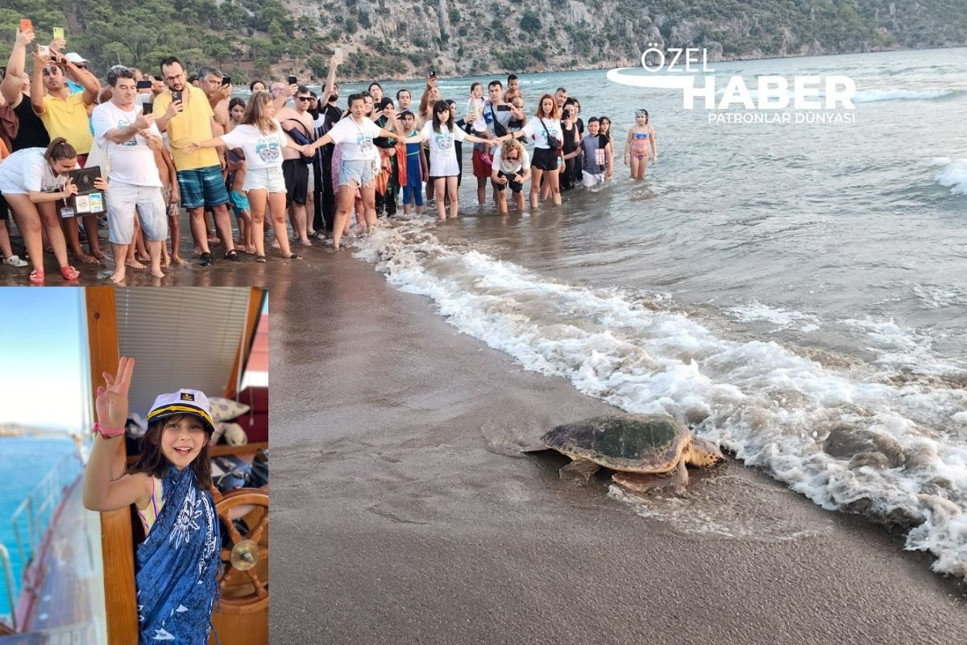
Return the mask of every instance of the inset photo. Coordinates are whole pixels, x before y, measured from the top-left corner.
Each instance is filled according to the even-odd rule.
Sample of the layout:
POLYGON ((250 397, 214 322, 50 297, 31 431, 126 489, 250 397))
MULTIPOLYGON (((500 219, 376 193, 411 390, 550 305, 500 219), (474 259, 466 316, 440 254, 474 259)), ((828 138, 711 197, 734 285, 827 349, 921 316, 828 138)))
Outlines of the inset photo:
POLYGON ((0 320, 0 465, 0 635, 5 643, 130 644, 152 642, 255 645, 268 644, 268 507, 268 291, 256 288, 134 288, 92 287, 73 289, 0 288, 0 310, 19 313, 0 320))

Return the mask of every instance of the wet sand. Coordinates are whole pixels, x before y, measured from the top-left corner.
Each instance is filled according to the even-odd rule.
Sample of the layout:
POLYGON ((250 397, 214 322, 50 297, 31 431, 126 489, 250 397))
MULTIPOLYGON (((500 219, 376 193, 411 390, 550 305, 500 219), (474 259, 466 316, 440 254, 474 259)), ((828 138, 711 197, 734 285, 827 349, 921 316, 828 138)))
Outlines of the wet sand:
MULTIPOLYGON (((150 264, 145 260, 146 269, 128 268, 122 286, 131 287, 152 286, 270 286, 288 281, 296 274, 303 271, 313 273, 321 269, 318 261, 335 251, 317 240, 310 249, 292 241, 292 251, 303 258, 298 260, 283 259, 278 249, 271 248, 270 239, 266 241, 267 263, 256 263, 255 256, 238 251, 239 263, 224 259, 225 251, 220 243, 209 245, 215 262, 205 268, 198 264, 199 257, 193 254, 193 243, 189 232, 187 213, 182 210, 181 217, 180 255, 187 263, 163 268, 164 278, 156 278, 150 275, 150 264)), ((69 262, 81 272, 80 279, 67 283, 61 277, 56 260, 51 252, 44 253, 44 268, 46 276, 46 286, 109 286, 113 284, 110 279, 115 267, 106 229, 100 228, 99 233, 101 249, 108 257, 97 265, 78 262, 72 254, 68 254, 69 262)), ((0 286, 28 286, 31 267, 15 268, 0 263, 0 286)), ((14 252, 18 253, 23 246, 19 235, 13 235, 12 240, 14 252)), ((83 249, 87 252, 86 238, 82 235, 83 249)))
POLYGON ((510 358, 449 327, 423 298, 397 292, 369 265, 348 255, 318 253, 318 270, 294 272, 293 279, 272 282, 272 367, 273 541, 271 633, 272 643, 620 643, 962 643, 967 626, 964 586, 930 572, 927 556, 902 551, 902 540, 860 518, 825 511, 737 461, 694 477, 685 498, 662 493, 631 504, 608 495, 608 478, 597 475, 586 488, 561 482, 556 471, 566 460, 551 453, 523 454, 551 426, 610 410, 608 405, 580 394, 564 381, 521 370, 510 358))

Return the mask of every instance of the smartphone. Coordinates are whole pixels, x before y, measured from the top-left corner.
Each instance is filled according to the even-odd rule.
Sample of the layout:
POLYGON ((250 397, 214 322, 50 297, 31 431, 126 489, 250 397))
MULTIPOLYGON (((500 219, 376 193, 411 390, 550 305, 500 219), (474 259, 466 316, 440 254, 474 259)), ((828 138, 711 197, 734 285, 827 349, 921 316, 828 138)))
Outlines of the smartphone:
POLYGON ((430 69, 428 74, 429 78, 436 78, 436 73, 434 69, 430 69))
POLYGON ((507 104, 501 104, 496 107, 497 111, 509 111, 512 109, 511 105, 507 104))
POLYGON ((172 98, 172 103, 177 102, 182 100, 182 92, 180 91, 173 91, 171 92, 172 98))
POLYGON ((296 76, 289 75, 287 81, 289 85, 297 84, 298 80, 296 76))
POLYGON ((152 86, 152 82, 149 78, 148 80, 143 80, 137 81, 136 86, 138 90, 145 89, 150 89, 152 86))
POLYGON ((65 33, 63 28, 59 27, 53 27, 53 39, 65 40, 65 33))
POLYGON ((22 18, 20 21, 20 29, 21 33, 25 32, 29 30, 33 30, 32 22, 30 19, 22 18))
POLYGON ((45 58, 50 56, 50 50, 48 46, 44 45, 38 45, 38 53, 40 57, 45 58))
POLYGON ((222 79, 222 83, 221 81, 222 86, 226 86, 231 85, 231 77, 229 76, 224 76, 222 79))
POLYGON ((6 76, 6 72, 7 68, 6 66, 0 66, 0 80, 1 80, 6 76))
POLYGON ((147 102, 143 104, 143 114, 148 115, 153 114, 153 103, 147 102))

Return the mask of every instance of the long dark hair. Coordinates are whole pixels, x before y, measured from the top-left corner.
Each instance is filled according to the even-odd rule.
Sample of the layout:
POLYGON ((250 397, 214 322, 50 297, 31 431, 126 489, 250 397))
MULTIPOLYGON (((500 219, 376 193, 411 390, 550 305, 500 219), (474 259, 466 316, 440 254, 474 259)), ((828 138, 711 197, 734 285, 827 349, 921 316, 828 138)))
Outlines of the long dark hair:
POLYGON ((444 111, 448 113, 446 124, 450 132, 453 132, 454 128, 454 116, 450 109, 449 104, 445 101, 441 100, 435 102, 433 106, 433 113, 432 117, 433 121, 433 130, 436 132, 442 132, 441 125, 444 123, 439 120, 438 113, 444 111))
MULTIPOLYGON (((171 421, 178 423, 183 418, 190 415, 185 414, 166 417, 150 424, 140 443, 140 453, 135 463, 129 468, 128 473, 132 474, 142 472, 159 479, 164 479, 171 464, 163 454, 161 447, 161 435, 165 423, 171 421)), ((195 473, 197 486, 201 490, 208 490, 213 486, 209 453, 209 446, 212 434, 205 427, 208 440, 190 466, 195 473)))

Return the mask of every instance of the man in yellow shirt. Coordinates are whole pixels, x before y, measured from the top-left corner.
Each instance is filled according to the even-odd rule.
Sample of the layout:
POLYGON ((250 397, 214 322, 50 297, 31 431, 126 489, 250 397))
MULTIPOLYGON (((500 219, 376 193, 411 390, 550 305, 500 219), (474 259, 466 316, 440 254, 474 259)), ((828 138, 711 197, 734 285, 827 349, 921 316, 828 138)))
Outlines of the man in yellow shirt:
POLYGON ((162 77, 169 90, 155 97, 153 110, 158 128, 167 134, 178 179, 182 204, 188 210, 190 227, 195 245, 202 251, 199 264, 206 267, 212 263, 204 215, 206 206, 213 211, 218 234, 226 250, 225 259, 233 261, 241 261, 234 247, 231 220, 226 206, 230 200, 222 172, 223 160, 215 149, 209 147, 190 154, 183 151, 184 146, 193 141, 204 141, 213 137, 213 126, 217 127, 210 104, 205 92, 188 84, 180 61, 173 56, 161 61, 162 77))
MULTIPOLYGON (((101 85, 94 75, 85 69, 79 67, 52 48, 48 57, 35 54, 30 100, 33 110, 40 118, 52 139, 62 137, 78 152, 78 164, 84 166, 92 144, 88 107, 94 105, 101 85), (84 92, 72 94, 67 84, 67 74, 73 76, 84 88, 84 92)), ((99 246, 97 215, 86 215, 83 219, 91 255, 83 253, 79 237, 77 218, 71 217, 64 220, 67 239, 75 256, 82 262, 96 263, 106 257, 99 246)))

